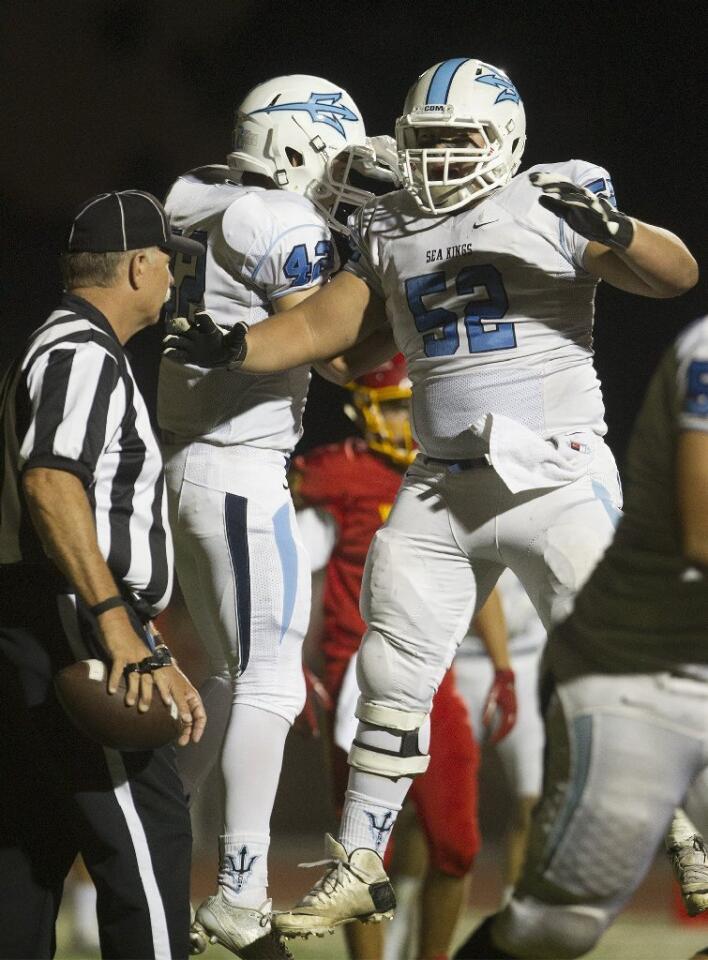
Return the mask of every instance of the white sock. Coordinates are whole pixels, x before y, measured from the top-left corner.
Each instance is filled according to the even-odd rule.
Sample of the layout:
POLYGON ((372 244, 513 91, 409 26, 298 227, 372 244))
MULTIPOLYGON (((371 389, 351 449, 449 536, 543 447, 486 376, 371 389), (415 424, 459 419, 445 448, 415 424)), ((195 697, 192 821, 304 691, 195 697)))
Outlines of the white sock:
POLYGON ((241 834, 237 836, 227 835, 220 837, 220 848, 218 881, 226 900, 237 905, 247 907, 260 907, 267 898, 267 860, 270 837, 241 834))
POLYGON ((400 808, 378 803, 372 798, 347 791, 338 839, 348 853, 360 848, 373 849, 383 858, 396 819, 400 808))
POLYGON ((270 837, 270 821, 281 770, 284 746, 290 726, 282 717, 257 707, 236 703, 232 708, 222 752, 222 769, 225 786, 225 830, 220 842, 220 863, 219 882, 229 900, 243 906, 258 907, 267 899, 267 859, 270 837))

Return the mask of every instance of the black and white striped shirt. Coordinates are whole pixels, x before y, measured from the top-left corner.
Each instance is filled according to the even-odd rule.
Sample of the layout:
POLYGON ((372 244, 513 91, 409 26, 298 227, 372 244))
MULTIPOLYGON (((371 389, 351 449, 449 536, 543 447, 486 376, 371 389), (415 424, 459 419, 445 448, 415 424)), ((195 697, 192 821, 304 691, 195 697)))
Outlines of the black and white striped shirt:
POLYGON ((20 480, 23 471, 32 467, 50 467, 74 473, 82 482, 94 513, 99 547, 121 591, 132 594, 143 608, 153 616, 166 605, 172 589, 173 549, 168 522, 161 456, 143 400, 120 342, 103 314, 82 298, 66 293, 59 308, 30 338, 22 356, 8 371, 0 387, 1 434, 0 439, 0 564, 37 563, 46 559, 24 502, 20 480))

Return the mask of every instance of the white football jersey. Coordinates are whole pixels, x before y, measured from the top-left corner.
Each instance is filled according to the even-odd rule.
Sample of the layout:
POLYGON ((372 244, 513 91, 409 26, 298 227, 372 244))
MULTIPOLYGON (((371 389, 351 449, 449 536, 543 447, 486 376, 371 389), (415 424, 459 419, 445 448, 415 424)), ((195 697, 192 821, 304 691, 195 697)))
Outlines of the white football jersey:
MULTIPOLYGON (((168 310, 172 316, 191 316, 204 308, 221 327, 231 328, 237 320, 253 326, 274 312, 273 303, 280 297, 322 284, 335 267, 336 254, 327 223, 309 200, 292 192, 230 183, 227 167, 213 166, 195 170, 178 179, 169 192, 165 206, 173 226, 206 244, 205 257, 175 257, 175 286, 168 310)), ((198 439, 219 445, 243 444, 290 452, 301 434, 301 425, 310 375, 308 365, 277 374, 256 376, 223 369, 207 369, 162 358, 158 394, 158 420, 167 441, 178 443, 198 439)))
POLYGON ((592 333, 596 280, 583 269, 582 258, 588 241, 539 204, 540 191, 529 181, 529 172, 546 171, 561 174, 615 201, 607 171, 581 160, 535 166, 470 208, 447 216, 425 216, 406 191, 398 191, 372 201, 353 216, 355 251, 345 268, 360 277, 384 298, 397 346, 405 355, 413 387, 412 418, 419 446, 429 456, 452 459, 486 454, 485 441, 469 432, 469 426, 491 413, 513 418, 543 438, 579 431, 604 435, 606 429, 600 385, 593 366, 592 333))

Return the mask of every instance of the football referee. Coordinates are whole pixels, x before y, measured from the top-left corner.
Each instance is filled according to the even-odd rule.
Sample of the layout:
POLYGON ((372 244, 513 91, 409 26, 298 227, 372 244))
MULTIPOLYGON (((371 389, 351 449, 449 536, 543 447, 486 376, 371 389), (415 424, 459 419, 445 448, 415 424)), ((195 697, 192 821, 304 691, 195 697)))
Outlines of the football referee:
POLYGON ((149 620, 167 604, 172 586, 172 541, 167 523, 162 463, 144 403, 122 347, 138 330, 155 323, 170 289, 169 252, 202 253, 199 243, 173 235, 161 204, 149 194, 130 190, 103 194, 84 203, 74 220, 62 262, 66 292, 58 309, 29 338, 21 358, 11 366, 0 386, 0 761, 4 782, 0 795, 0 958, 49 958, 55 953, 55 925, 64 877, 80 851, 95 883, 102 955, 111 958, 187 958, 188 949, 191 836, 188 813, 171 746, 148 752, 123 753, 93 744, 71 724, 53 694, 52 675, 74 660, 97 656, 110 664, 110 690, 129 665, 126 709, 147 710, 153 694, 176 703, 186 727, 179 743, 199 740, 206 719, 199 696, 163 646, 156 650, 149 620))

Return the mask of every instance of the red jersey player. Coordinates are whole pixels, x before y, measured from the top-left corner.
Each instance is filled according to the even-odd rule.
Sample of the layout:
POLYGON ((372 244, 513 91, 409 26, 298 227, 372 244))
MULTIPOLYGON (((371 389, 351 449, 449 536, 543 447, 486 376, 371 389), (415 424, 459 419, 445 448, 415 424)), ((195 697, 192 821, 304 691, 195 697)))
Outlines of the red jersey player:
MULTIPOLYGON (((366 555, 373 535, 387 517, 403 473, 415 456, 408 410, 410 387, 403 360, 400 356, 351 384, 353 405, 351 413, 362 429, 363 438, 349 438, 341 443, 323 446, 295 459, 292 482, 297 506, 308 508, 299 513, 304 538, 313 555, 313 572, 326 565, 322 602, 324 622, 320 640, 323 684, 335 706, 331 731, 335 801, 341 806, 347 781, 346 753, 357 729, 354 712, 356 701, 355 658, 365 627, 359 612, 359 594, 366 555)), ((456 690, 453 673, 449 670, 437 692, 431 716, 430 765, 426 773, 415 779, 409 795, 427 839, 429 867, 422 898, 420 957, 446 957, 464 893, 463 881, 480 846, 477 818, 477 772, 479 757, 464 703, 456 690)), ((515 702, 498 599, 494 596, 475 622, 485 637, 498 674, 489 699, 489 716, 496 715, 495 739, 500 739, 514 724, 515 702)), ((380 958, 382 947, 379 928, 356 923, 346 927, 353 958, 380 958)), ((387 824, 372 823, 372 829, 386 831, 387 824)))

